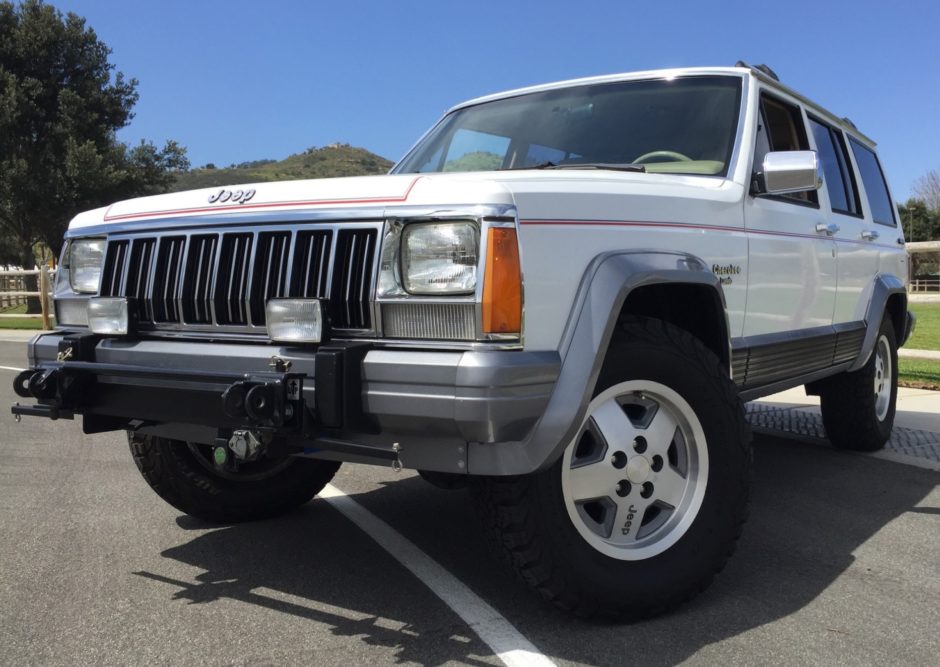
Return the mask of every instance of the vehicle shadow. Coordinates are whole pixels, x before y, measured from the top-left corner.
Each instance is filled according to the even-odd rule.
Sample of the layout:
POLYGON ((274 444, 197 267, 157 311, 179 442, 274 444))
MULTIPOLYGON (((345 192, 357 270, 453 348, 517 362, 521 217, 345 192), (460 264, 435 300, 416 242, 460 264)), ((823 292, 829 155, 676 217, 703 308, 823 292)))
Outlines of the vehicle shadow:
MULTIPOLYGON (((489 554, 465 493, 439 491, 414 476, 354 496, 356 500, 387 521, 503 614, 542 651, 554 658, 599 665, 676 664, 704 647, 793 614, 819 597, 855 560, 854 552, 887 524, 907 512, 932 513, 936 509, 916 507, 937 486, 938 473, 761 434, 755 442, 755 465, 751 515, 735 556, 709 590, 671 615, 623 626, 572 619, 525 592, 489 554)), ((215 530, 164 552, 162 556, 206 570, 195 582, 173 581, 156 573, 138 572, 141 576, 180 587, 175 597, 200 604, 227 597, 330 625, 334 635, 358 636, 365 643, 397 647, 396 659, 434 665, 453 660, 472 664, 487 653, 470 629, 373 542, 320 499, 282 519, 215 530), (377 624, 375 619, 396 619, 401 629, 377 624), (279 592, 289 599, 258 592, 258 588, 279 592)), ((183 517, 181 526, 201 526, 183 517)))
MULTIPOLYGON (((491 651, 425 587, 415 584, 412 576, 371 539, 320 499, 289 515, 273 520, 231 526, 203 532, 213 526, 184 515, 176 519, 181 528, 201 532, 195 539, 165 551, 162 556, 206 570, 189 580, 142 570, 134 574, 175 591, 171 599, 186 603, 210 605, 221 600, 231 600, 322 626, 335 638, 350 637, 365 645, 392 648, 396 661, 426 664, 458 663, 473 665, 494 664, 483 658, 491 651)), ((240 621, 255 626, 250 632, 284 632, 275 617, 250 612, 240 621)), ((294 645, 304 643, 301 634, 294 645)), ((233 618, 229 621, 236 626, 240 620, 233 618)), ((336 647, 327 643, 327 651, 336 647)), ((350 655, 365 653, 360 649, 350 655)))

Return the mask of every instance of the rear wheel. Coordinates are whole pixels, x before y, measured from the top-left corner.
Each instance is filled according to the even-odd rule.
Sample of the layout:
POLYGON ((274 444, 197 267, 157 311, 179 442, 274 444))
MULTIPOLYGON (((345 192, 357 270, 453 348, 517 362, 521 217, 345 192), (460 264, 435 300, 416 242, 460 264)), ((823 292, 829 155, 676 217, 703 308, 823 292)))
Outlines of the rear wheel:
POLYGON ((881 449, 889 439, 893 426, 896 408, 898 372, 896 335, 892 323, 886 318, 881 324, 874 349, 867 363, 857 371, 841 374, 825 380, 820 386, 821 412, 826 433, 833 445, 840 448, 858 451, 875 451, 881 449))
POLYGON ((746 515, 750 461, 750 434, 736 389, 715 355, 689 334, 660 320, 629 319, 614 342, 579 432, 555 464, 543 472, 516 478, 491 478, 475 483, 475 496, 494 543, 519 576, 545 598, 580 615, 601 615, 627 619, 641 618, 668 610, 702 591, 731 554, 746 515))
POLYGON ((135 463, 145 480, 161 498, 180 511, 203 520, 228 523, 270 518, 287 512, 309 501, 332 479, 340 463, 284 456, 276 459, 263 459, 243 466, 235 473, 214 466, 211 459, 211 451, 208 447, 160 437, 129 434, 129 444, 135 463))

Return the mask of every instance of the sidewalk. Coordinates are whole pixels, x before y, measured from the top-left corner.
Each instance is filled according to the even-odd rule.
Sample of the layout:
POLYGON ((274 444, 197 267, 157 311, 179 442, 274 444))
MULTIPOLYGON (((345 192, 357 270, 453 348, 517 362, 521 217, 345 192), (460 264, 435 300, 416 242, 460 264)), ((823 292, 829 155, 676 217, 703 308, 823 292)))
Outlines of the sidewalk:
POLYGON ((898 356, 904 358, 911 358, 929 360, 940 360, 940 351, 900 348, 898 351, 898 356))
MULTIPOLYGON (((891 437, 884 450, 873 455, 878 457, 940 471, 940 392, 900 387, 898 391, 897 408, 894 428, 891 437)), ((828 444, 819 409, 819 397, 805 395, 802 386, 763 398, 746 406, 749 421, 755 430, 815 442, 828 444)))

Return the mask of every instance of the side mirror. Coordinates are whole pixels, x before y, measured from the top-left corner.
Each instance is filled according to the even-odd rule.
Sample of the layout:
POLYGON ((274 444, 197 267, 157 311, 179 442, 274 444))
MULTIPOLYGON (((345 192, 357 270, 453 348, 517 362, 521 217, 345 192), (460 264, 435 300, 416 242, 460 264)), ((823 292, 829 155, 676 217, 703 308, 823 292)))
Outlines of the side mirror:
POLYGON ((819 174, 818 161, 815 151, 779 151, 766 153, 760 172, 755 175, 752 191, 755 194, 768 194, 775 195, 800 192, 818 189, 823 184, 819 174))

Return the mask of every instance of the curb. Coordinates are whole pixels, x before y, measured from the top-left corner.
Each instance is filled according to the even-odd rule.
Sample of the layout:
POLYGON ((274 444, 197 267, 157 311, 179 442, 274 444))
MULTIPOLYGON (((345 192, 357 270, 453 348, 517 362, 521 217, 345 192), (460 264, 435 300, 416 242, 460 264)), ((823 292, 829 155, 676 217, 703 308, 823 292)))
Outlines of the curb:
POLYGON ((910 358, 928 360, 935 360, 940 361, 940 351, 902 348, 898 350, 898 356, 902 358, 910 358))
POLYGON ((43 333, 52 333, 51 331, 33 330, 0 329, 0 342, 27 342, 37 335, 43 333))
MULTIPOLYGON (((786 437, 814 444, 830 446, 818 408, 810 405, 784 407, 759 401, 745 405, 748 420, 755 431, 780 437, 786 437)), ((867 455, 900 463, 904 463, 932 470, 940 470, 940 433, 895 425, 889 440, 884 449, 867 455)))

